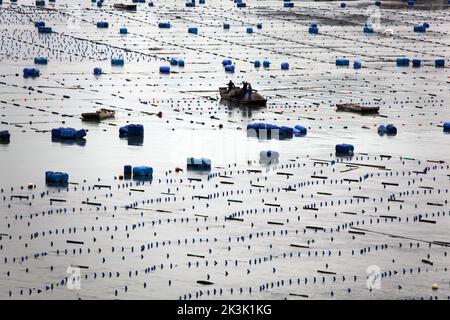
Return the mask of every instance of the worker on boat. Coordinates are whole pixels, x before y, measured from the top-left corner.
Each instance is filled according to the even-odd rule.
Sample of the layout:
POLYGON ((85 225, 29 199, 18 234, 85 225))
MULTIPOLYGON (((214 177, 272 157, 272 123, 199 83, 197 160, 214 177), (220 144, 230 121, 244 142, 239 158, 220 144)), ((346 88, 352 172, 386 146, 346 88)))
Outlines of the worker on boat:
POLYGON ((232 91, 231 90, 235 88, 235 85, 232 81, 231 79, 228 84, 228 93, 232 91))
POLYGON ((244 97, 247 92, 248 87, 248 83, 244 81, 243 83, 242 94, 244 97))
POLYGON ((247 90, 249 97, 250 100, 252 95, 253 90, 251 85, 249 82, 248 86, 248 90, 247 90))

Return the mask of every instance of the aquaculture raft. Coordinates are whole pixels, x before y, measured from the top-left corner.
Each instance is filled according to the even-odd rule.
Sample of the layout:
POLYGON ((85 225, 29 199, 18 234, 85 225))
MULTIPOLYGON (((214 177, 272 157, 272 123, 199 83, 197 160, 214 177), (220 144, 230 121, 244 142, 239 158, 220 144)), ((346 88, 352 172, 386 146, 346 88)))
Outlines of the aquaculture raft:
POLYGON ((227 87, 220 87, 219 90, 221 97, 221 99, 229 101, 235 103, 252 106, 265 106, 268 100, 266 99, 258 93, 254 91, 251 95, 247 94, 242 94, 242 87, 236 87, 229 91, 227 87))
POLYGON ((100 109, 95 112, 89 113, 84 113, 81 115, 84 121, 101 121, 107 119, 112 118, 115 116, 115 112, 114 110, 104 109, 100 109))
POLYGON ((378 112, 380 108, 375 106, 363 106, 356 104, 346 103, 348 104, 337 104, 336 103, 337 111, 346 111, 362 113, 366 114, 367 113, 376 113, 378 112))

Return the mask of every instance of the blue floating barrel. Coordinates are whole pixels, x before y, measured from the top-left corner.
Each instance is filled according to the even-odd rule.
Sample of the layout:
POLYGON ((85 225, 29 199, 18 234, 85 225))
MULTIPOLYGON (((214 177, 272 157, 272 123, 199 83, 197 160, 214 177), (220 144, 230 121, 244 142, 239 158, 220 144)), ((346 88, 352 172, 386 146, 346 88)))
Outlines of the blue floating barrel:
POLYGON ((45 1, 43 0, 36 0, 35 3, 36 6, 45 6, 45 1))
POLYGON ((40 75, 40 70, 36 68, 24 68, 23 71, 23 76, 26 77, 39 77, 40 75))
POLYGON ((188 29, 188 33, 194 34, 198 34, 198 28, 196 27, 189 27, 188 29))
POLYGON ((345 8, 346 7, 346 3, 342 2, 340 5, 341 8, 345 8))
POLYGON ((284 62, 282 63, 281 64, 281 69, 284 70, 289 70, 289 63, 285 62, 284 62))
POLYGON ((377 128, 379 129, 377 130, 379 135, 384 135, 386 132, 386 127, 385 125, 381 125, 377 128))
POLYGON ((297 131, 295 132, 296 136, 303 136, 307 134, 307 128, 303 126, 299 125, 297 125, 293 128, 297 131))
POLYGON ((292 2, 284 2, 283 7, 286 8, 292 8, 294 7, 294 3, 292 2))
POLYGON ((445 60, 443 59, 436 59, 435 62, 435 67, 440 68, 446 67, 445 66, 445 60))
POLYGON ((236 6, 239 8, 245 8, 246 7, 246 3, 240 2, 241 3, 237 3, 236 6))
POLYGON ((124 168, 124 175, 127 176, 131 176, 132 172, 132 166, 130 165, 125 165, 124 168))
POLYGON ((430 25, 428 22, 424 22, 422 25, 427 29, 431 26, 430 25))
POLYGON ((173 57, 170 59, 170 65, 174 66, 178 65, 178 59, 177 59, 173 57))
POLYGON ((185 61, 183 59, 179 59, 178 62, 178 66, 180 67, 184 67, 185 65, 185 61))
POLYGON ((368 25, 364 26, 363 32, 366 33, 373 33, 374 31, 372 27, 370 26, 366 26, 368 25))
POLYGON ((235 66, 233 65, 226 65, 225 67, 225 71, 227 72, 234 73, 235 71, 235 66))
POLYGON ((52 138, 71 139, 79 139, 84 138, 87 134, 85 130, 84 129, 78 130, 77 130, 73 128, 56 128, 51 131, 52 138))
POLYGON ((43 57, 38 57, 34 58, 34 63, 37 64, 46 65, 48 63, 48 59, 43 57))
POLYGON ((422 33, 426 32, 426 27, 422 25, 415 25, 413 30, 415 31, 413 32, 417 32, 422 33))
POLYGON ((204 4, 207 2, 204 0, 199 0, 199 4, 204 4))
POLYGON ((47 183, 61 184, 68 183, 69 179, 69 175, 67 173, 57 172, 47 171, 45 174, 45 178, 47 183))
POLYGON ((130 124, 126 126, 119 129, 119 134, 122 136, 144 137, 144 129, 143 125, 137 124, 130 124))
POLYGON ((386 127, 386 134, 389 135, 396 135, 397 133, 397 128, 393 125, 392 124, 388 124, 386 127))
POLYGON ((318 34, 319 32, 319 30, 317 26, 311 26, 308 28, 308 32, 311 34, 318 34))
POLYGON ((106 21, 100 21, 96 23, 97 28, 107 28, 109 27, 109 23, 106 21))
POLYGON ((421 60, 419 59, 413 59, 412 62, 412 66, 417 68, 421 66, 421 60))
POLYGON ((36 21, 34 25, 35 25, 36 28, 41 27, 45 27, 45 22, 43 21, 36 21))
POLYGON ((158 26, 160 27, 158 28, 163 28, 167 29, 171 27, 171 26, 170 22, 159 22, 158 26))
POLYGON ((261 62, 259 60, 255 60, 254 62, 254 66, 257 68, 259 68, 261 66, 261 62))
POLYGON ((375 6, 376 6, 380 7, 381 5, 381 1, 375 1, 375 6))
POLYGON ((409 66, 410 60, 409 58, 404 57, 400 57, 396 59, 396 65, 399 66, 409 66))
POLYGON ((122 34, 127 34, 128 32, 127 28, 125 27, 121 27, 119 31, 121 35, 122 34))
POLYGON ((359 61, 354 61, 353 66, 354 69, 360 69, 362 66, 361 62, 359 61))
POLYGON ((257 23, 256 27, 257 25, 257 29, 262 29, 262 23, 257 23))
POLYGON ((153 174, 153 167, 143 166, 132 167, 133 176, 142 177, 151 177, 153 174))
POLYGON ((5 143, 9 143, 10 141, 10 135, 9 131, 5 130, 4 131, 0 131, 0 142, 5 143))
POLYGON ((267 68, 270 67, 270 61, 268 60, 263 60, 263 67, 267 68))
POLYGON ((246 32, 250 34, 253 33, 253 28, 251 27, 247 27, 246 32))
POLYGON ((160 73, 165 74, 169 74, 170 72, 170 66, 160 66, 159 71, 160 73))
POLYGON ((336 61, 336 66, 349 66, 349 59, 345 58, 337 58, 336 61))
POLYGON ((191 2, 186 2, 185 5, 187 7, 195 7, 195 2, 193 1, 191 2))
POLYGON ((124 64, 124 59, 120 58, 112 58, 111 61, 111 65, 114 66, 123 66, 124 64))
POLYGON ((229 59, 224 59, 222 62, 223 67, 224 66, 233 64, 231 63, 233 62, 229 59))
POLYGON ((408 3, 409 8, 410 7, 414 6, 414 0, 408 0, 407 5, 408 3))
POLYGON ((354 151, 354 146, 350 144, 337 144, 335 147, 336 154, 339 155, 352 155, 354 151))
POLYGON ((47 34, 52 33, 52 29, 51 27, 41 26, 42 27, 38 27, 38 33, 40 33, 47 34))
POLYGON ((388 124, 387 126, 383 125, 380 125, 378 128, 378 134, 383 135, 385 134, 390 135, 392 136, 397 134, 397 128, 392 124, 388 124))
POLYGON ((94 75, 101 75, 102 73, 102 69, 99 67, 95 67, 93 70, 94 75))
POLYGON ((230 29, 230 24, 228 23, 224 23, 223 25, 223 29, 228 30, 230 29))
POLYGON ((189 157, 191 158, 187 158, 187 168, 193 170, 210 170, 211 168, 211 160, 206 158, 195 158, 189 157))
POLYGON ((103 5, 103 1, 98 1, 97 3, 97 7, 101 8, 103 5))
POLYGON ((443 131, 446 132, 450 132, 450 122, 445 122, 443 125, 443 131))

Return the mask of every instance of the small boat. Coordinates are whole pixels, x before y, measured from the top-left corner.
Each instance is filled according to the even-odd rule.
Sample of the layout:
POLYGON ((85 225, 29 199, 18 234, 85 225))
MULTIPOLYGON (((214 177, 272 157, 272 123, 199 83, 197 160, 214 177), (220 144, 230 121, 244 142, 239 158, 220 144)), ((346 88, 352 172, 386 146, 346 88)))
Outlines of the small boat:
POLYGON ((228 101, 239 104, 246 105, 261 106, 265 106, 267 101, 265 98, 254 90, 253 90, 251 94, 243 92, 243 88, 239 87, 234 87, 230 91, 228 87, 220 87, 219 90, 221 98, 228 101))
POLYGON ((116 9, 123 10, 132 11, 136 11, 137 9, 137 5, 133 4, 127 4, 117 3, 119 4, 114 4, 114 8, 116 9))
POLYGON ((357 104, 347 103, 345 104, 336 104, 337 110, 338 111, 346 111, 362 113, 376 113, 378 112, 380 108, 376 106, 362 106, 357 104))
POLYGON ((88 113, 84 113, 81 115, 83 119, 83 120, 88 121, 99 121, 97 122, 107 119, 112 118, 115 116, 115 112, 114 110, 104 109, 103 108, 96 111, 97 112, 88 113))

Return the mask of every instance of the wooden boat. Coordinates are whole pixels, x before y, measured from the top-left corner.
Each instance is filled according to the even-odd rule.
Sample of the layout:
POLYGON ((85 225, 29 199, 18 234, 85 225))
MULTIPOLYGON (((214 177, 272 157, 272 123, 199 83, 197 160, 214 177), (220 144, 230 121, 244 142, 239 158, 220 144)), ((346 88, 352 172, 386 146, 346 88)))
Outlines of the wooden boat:
POLYGON ((103 108, 96 111, 97 112, 88 113, 84 113, 81 115, 84 121, 101 121, 107 119, 112 118, 115 116, 115 112, 114 110, 104 109, 103 108))
POLYGON ((338 111, 346 111, 362 113, 376 113, 379 111, 379 107, 375 106, 363 106, 356 104, 351 103, 347 103, 345 104, 336 104, 337 110, 338 111))
POLYGON ((253 91, 251 95, 247 93, 243 95, 243 89, 240 87, 235 87, 229 91, 227 87, 220 87, 219 90, 221 98, 228 101, 239 104, 246 105, 261 106, 266 105, 267 100, 265 98, 255 91, 253 91))
POLYGON ((119 4, 114 4, 114 9, 124 10, 131 11, 136 11, 137 9, 137 5, 133 4, 125 4, 117 3, 119 4))

